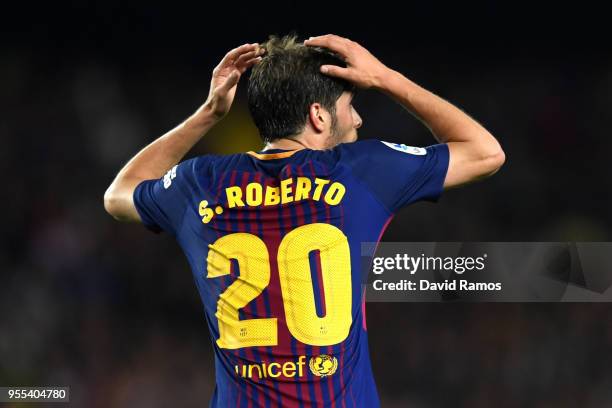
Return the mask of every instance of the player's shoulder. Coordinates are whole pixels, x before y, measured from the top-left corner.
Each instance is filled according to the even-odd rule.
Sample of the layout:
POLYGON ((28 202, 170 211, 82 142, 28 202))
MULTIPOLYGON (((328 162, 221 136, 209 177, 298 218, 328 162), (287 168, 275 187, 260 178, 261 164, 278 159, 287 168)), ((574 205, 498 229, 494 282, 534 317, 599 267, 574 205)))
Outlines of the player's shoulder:
POLYGON ((199 187, 204 187, 209 184, 211 177, 218 169, 218 161, 222 156, 210 154, 205 154, 192 157, 184 160, 174 166, 162 177, 164 188, 168 189, 171 185, 178 185, 183 190, 188 190, 199 187))
POLYGON ((311 150, 309 155, 338 160, 354 155, 365 154, 381 142, 375 139, 366 139, 352 142, 341 143, 333 147, 323 150, 311 150))
POLYGON ((363 165, 365 161, 380 157, 380 155, 385 153, 383 149, 388 149, 383 142, 377 139, 366 139, 353 142, 341 143, 331 148, 323 150, 306 150, 303 157, 308 160, 313 160, 317 162, 322 163, 329 167, 342 167, 346 166, 351 167, 359 166, 363 165))
POLYGON ((354 142, 342 143, 334 147, 333 150, 340 152, 346 152, 344 151, 355 152, 366 151, 376 145, 382 143, 377 139, 366 139, 360 140, 354 142))
POLYGON ((425 148, 409 146, 377 139, 366 139, 353 142, 340 144, 331 149, 330 153, 338 162, 342 162, 347 164, 356 163, 362 164, 366 160, 380 160, 389 157, 393 158, 401 152, 411 155, 424 155, 428 152, 425 148))
POLYGON ((237 168, 242 161, 243 163, 245 154, 239 153, 233 154, 205 154, 196 156, 181 163, 185 167, 197 174, 212 172, 216 170, 230 168, 237 168))
POLYGON ((388 160, 391 162, 408 162, 416 164, 434 159, 438 159, 449 155, 447 145, 443 143, 422 147, 412 146, 400 143, 390 142, 377 139, 368 139, 351 143, 347 143, 341 144, 335 147, 336 155, 344 161, 357 161, 361 164, 364 160, 375 161, 381 161, 388 160))
POLYGON ((168 173, 173 174, 179 174, 192 177, 202 173, 204 171, 209 168, 214 159, 213 155, 209 155, 207 154, 193 157, 182 161, 171 169, 168 173))
POLYGON ((344 143, 337 146, 336 147, 340 153, 347 152, 355 154, 389 153, 398 152, 414 155, 423 155, 427 154, 427 149, 420 147, 410 146, 403 144, 376 139, 367 139, 349 143, 344 143))

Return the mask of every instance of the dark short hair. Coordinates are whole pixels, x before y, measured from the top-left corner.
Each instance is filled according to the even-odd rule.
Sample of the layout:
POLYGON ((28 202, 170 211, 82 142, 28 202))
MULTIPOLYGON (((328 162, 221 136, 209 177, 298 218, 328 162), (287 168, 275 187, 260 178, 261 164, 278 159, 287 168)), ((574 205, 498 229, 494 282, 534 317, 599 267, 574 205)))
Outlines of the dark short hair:
POLYGON ((297 41, 297 34, 291 34, 283 37, 271 35, 267 42, 260 44, 266 51, 261 62, 253 67, 248 83, 248 104, 250 112, 264 142, 295 135, 303 131, 311 104, 317 102, 330 112, 335 122, 335 103, 344 91, 355 92, 355 86, 346 80, 330 77, 320 73, 320 65, 337 65, 346 68, 346 63, 336 54, 327 49, 319 47, 308 47, 297 41))

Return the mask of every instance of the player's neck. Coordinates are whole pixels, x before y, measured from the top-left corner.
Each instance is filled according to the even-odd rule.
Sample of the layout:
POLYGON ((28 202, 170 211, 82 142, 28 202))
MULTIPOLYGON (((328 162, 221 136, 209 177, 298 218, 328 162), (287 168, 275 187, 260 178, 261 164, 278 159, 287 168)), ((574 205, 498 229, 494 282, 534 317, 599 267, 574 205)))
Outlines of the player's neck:
POLYGON ((281 138, 268 143, 264 146, 263 151, 274 149, 287 150, 299 150, 304 149, 309 147, 298 139, 290 138, 281 138))

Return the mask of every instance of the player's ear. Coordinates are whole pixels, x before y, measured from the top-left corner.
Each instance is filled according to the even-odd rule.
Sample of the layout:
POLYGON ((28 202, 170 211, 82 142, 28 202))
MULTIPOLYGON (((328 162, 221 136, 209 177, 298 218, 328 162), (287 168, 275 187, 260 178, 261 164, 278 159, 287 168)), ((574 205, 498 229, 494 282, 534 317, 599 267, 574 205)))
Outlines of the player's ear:
POLYGON ((313 129, 318 132, 323 132, 329 120, 329 115, 325 109, 318 103, 314 103, 310 105, 309 114, 309 121, 313 129))

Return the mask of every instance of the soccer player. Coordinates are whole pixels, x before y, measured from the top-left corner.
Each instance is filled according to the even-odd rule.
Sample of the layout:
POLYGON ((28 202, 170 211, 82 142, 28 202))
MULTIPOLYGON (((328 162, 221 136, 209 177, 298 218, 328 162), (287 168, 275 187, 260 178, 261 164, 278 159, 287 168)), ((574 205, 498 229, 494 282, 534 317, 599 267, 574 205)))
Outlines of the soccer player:
POLYGON ((299 43, 295 36, 271 37, 265 44, 246 44, 230 51, 213 71, 209 95, 205 103, 187 120, 143 149, 127 163, 105 193, 105 209, 119 221, 139 221, 153 231, 165 231, 174 236, 188 258, 203 305, 215 353, 216 387, 210 406, 216 407, 378 407, 379 401, 369 359, 360 266, 360 243, 377 241, 396 210, 420 200, 436 201, 443 190, 492 175, 504 163, 504 153, 494 136, 459 109, 384 65, 359 43, 334 35, 323 35, 299 43), (363 121, 350 103, 356 89, 375 89, 391 97, 422 121, 432 132, 439 144, 423 148, 374 140, 357 141, 357 130, 363 121), (262 151, 225 155, 204 155, 176 164, 230 110, 240 77, 251 67, 247 96, 250 112, 265 144, 262 151))

